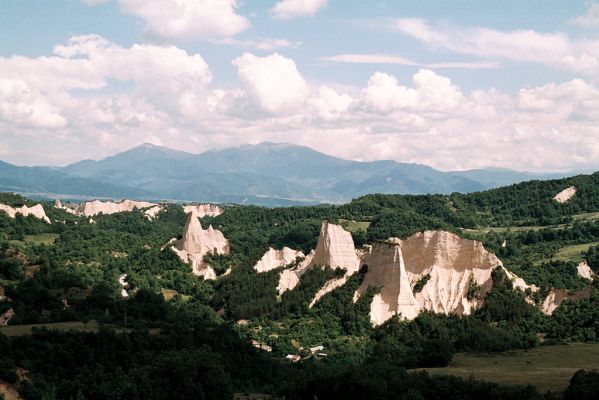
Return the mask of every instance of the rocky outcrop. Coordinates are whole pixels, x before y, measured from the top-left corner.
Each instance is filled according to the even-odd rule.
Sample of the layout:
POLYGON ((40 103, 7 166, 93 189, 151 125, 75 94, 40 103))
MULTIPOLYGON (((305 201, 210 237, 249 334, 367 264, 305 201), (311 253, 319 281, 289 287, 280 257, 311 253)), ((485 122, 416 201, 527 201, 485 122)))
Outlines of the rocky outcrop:
POLYGON ((280 295, 287 290, 292 290, 299 283, 299 279, 304 272, 313 267, 324 267, 328 266, 334 269, 340 268, 347 271, 342 277, 336 278, 326 283, 317 293, 310 303, 310 307, 314 305, 321 297, 338 287, 343 285, 351 275, 358 271, 360 263, 360 257, 354 246, 353 239, 350 232, 344 230, 341 226, 327 222, 323 222, 316 248, 296 267, 290 270, 286 270, 281 273, 277 290, 280 295))
POLYGON ((495 255, 486 251, 481 242, 461 238, 453 233, 442 231, 425 231, 414 235, 404 241, 397 239, 375 243, 371 253, 364 261, 368 268, 363 282, 356 294, 355 299, 363 295, 369 287, 378 287, 381 291, 374 297, 371 307, 371 320, 374 325, 380 325, 394 315, 401 314, 402 318, 413 319, 423 310, 429 310, 436 313, 466 315, 470 314, 473 308, 479 305, 492 286, 491 272, 502 263, 495 255), (420 290, 413 290, 420 279, 428 279, 420 290))
POLYGON ((578 264, 577 269, 577 274, 584 279, 593 280, 594 276, 594 274, 592 270, 586 261, 582 261, 578 264))
POLYGON ((155 206, 148 208, 144 210, 144 216, 150 221, 157 217, 157 216, 163 209, 163 207, 159 205, 155 205, 155 206))
POLYGON ((547 315, 552 315, 555 310, 566 300, 574 302, 584 299, 590 298, 591 292, 591 288, 590 287, 581 289, 573 293, 569 293, 566 289, 552 289, 544 300, 541 306, 541 311, 547 315))
POLYGON ((204 256, 208 254, 229 254, 229 243, 221 231, 213 229, 211 224, 207 230, 202 229, 198 216, 194 212, 190 212, 185 226, 182 239, 176 241, 173 250, 184 262, 189 262, 192 267, 193 273, 206 279, 216 279, 216 274, 212 267, 203 261, 204 256))
POLYGON ((211 204, 197 204, 195 205, 187 205, 183 207, 186 213, 194 212, 197 216, 201 218, 205 216, 209 216, 214 217, 219 215, 223 213, 223 209, 217 205, 211 204))
POLYGON ((358 270, 360 261, 355 249, 353 240, 350 232, 344 230, 340 225, 332 224, 325 221, 322 225, 315 253, 310 265, 313 266, 329 266, 332 268, 341 268, 346 269, 351 275, 358 270))
POLYGON ((560 203, 565 203, 571 199, 576 193, 577 191, 576 187, 572 186, 570 186, 559 193, 553 197, 553 201, 554 200, 560 203))
POLYGON ((133 211, 135 209, 143 209, 157 206, 157 204, 140 201, 124 200, 118 203, 110 201, 103 202, 99 200, 95 200, 86 202, 78 206, 75 211, 77 215, 86 216, 88 217, 100 214, 108 215, 116 213, 133 211))
POLYGON ((64 210, 66 212, 70 214, 77 215, 77 213, 75 209, 71 207, 64 206, 59 199, 57 199, 54 204, 54 207, 58 209, 64 210))
POLYGON ((3 398, 5 400, 22 400, 22 398, 19 393, 16 385, 7 382, 0 379, 0 398, 3 398))
POLYGON ((129 298, 129 294, 127 290, 129 287, 129 285, 126 280, 127 276, 127 274, 123 274, 119 277, 118 281, 121 287, 121 297, 124 298, 129 298))
POLYGON ((298 250, 294 250, 288 247, 284 247, 283 249, 277 250, 273 248, 269 248, 268 250, 256 264, 254 268, 258 273, 267 272, 282 266, 285 266, 295 262, 298 257, 305 258, 304 252, 298 250))
POLYGON ((25 205, 20 207, 12 207, 4 204, 0 204, 0 211, 3 211, 11 218, 15 219, 17 214, 20 214, 26 217, 29 216, 33 216, 44 221, 49 224, 52 223, 45 213, 43 206, 40 204, 30 207, 25 205))
POLYGON ((14 310, 11 308, 7 310, 4 313, 0 314, 0 326, 6 326, 11 319, 12 319, 15 314, 14 310))

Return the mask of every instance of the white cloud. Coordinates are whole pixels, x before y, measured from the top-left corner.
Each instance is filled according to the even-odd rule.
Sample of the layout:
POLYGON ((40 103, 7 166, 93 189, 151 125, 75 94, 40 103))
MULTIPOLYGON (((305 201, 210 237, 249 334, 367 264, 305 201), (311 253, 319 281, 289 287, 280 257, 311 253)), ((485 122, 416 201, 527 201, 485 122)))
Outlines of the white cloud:
POLYGON ((319 90, 317 96, 308 100, 308 103, 316 115, 325 120, 335 120, 347 112, 354 99, 349 94, 340 94, 332 88, 327 86, 322 86, 319 90))
POLYGON ((388 74, 377 72, 371 77, 366 88, 363 92, 364 103, 368 109, 378 112, 387 113, 395 111, 406 110, 428 112, 448 111, 454 108, 463 100, 463 96, 459 89, 447 78, 427 69, 420 69, 412 78, 414 89, 399 85, 396 78, 388 74))
POLYGON ((80 1, 90 6, 94 6, 103 4, 107 3, 112 0, 82 0, 80 1))
POLYGON ((247 18, 236 13, 237 0, 119 0, 121 7, 124 11, 141 17, 146 23, 146 30, 149 35, 164 39, 179 40, 197 40, 211 37, 232 36, 242 32, 251 25, 247 18))
POLYGON ((322 61, 356 64, 390 64, 395 65, 418 66, 436 69, 492 69, 497 68, 501 65, 497 62, 485 61, 463 62, 457 62, 421 63, 400 56, 385 54, 340 54, 338 55, 322 57, 322 61))
POLYGON ((224 44, 236 46, 246 48, 252 48, 260 50, 269 51, 282 48, 297 48, 302 44, 299 42, 291 42, 285 39, 275 38, 261 38, 244 40, 227 37, 213 40, 211 41, 218 44, 224 44))
POLYGON ((237 67, 239 77, 251 100, 261 109, 269 113, 288 113, 297 111, 302 105, 308 93, 307 84, 299 72, 294 61, 275 53, 265 57, 258 57, 249 53, 245 53, 240 57, 234 60, 233 64, 237 67))
POLYGON ((63 127, 67 124, 67 120, 55 110, 39 92, 29 86, 25 81, 17 79, 0 79, 0 124, 2 121, 19 126, 38 128, 59 128, 63 127))
POLYGON ((564 33, 541 33, 531 30, 517 30, 506 32, 485 28, 463 29, 445 26, 440 28, 432 28, 427 21, 420 19, 398 19, 394 25, 395 29, 411 36, 436 49, 441 49, 463 54, 472 55, 487 59, 507 60, 519 63, 536 63, 589 75, 599 75, 599 59, 596 51, 599 46, 599 41, 593 40, 574 40, 564 33))
POLYGON ((579 17, 573 20, 572 23, 576 25, 580 26, 584 28, 591 28, 599 26, 599 4, 595 3, 588 3, 588 9, 586 14, 579 17))
POLYGON ((277 2, 271 11, 271 14, 276 18, 283 19, 287 19, 296 17, 311 16, 327 5, 327 0, 282 0, 277 2))
POLYGON ((514 96, 494 89, 465 92, 439 71, 423 68, 410 76, 376 72, 361 86, 342 86, 334 82, 318 83, 305 78, 292 59, 277 54, 261 57, 247 53, 233 61, 240 80, 221 88, 213 83, 211 70, 200 54, 192 54, 173 46, 135 45, 124 47, 95 35, 73 37, 68 43, 56 47, 53 55, 38 57, 13 56, 0 59, 0 153, 5 161, 31 164, 64 163, 81 159, 106 156, 148 141, 192 152, 242 143, 255 143, 266 140, 302 144, 341 157, 366 160, 386 158, 430 165, 444 170, 500 166, 525 170, 564 170, 596 165, 599 158, 599 87, 590 80, 578 79, 523 88, 514 96))

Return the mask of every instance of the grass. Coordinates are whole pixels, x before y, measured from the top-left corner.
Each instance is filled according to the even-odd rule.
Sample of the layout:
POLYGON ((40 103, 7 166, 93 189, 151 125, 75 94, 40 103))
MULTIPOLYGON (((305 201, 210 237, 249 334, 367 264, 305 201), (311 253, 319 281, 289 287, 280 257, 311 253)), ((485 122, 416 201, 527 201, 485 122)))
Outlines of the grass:
POLYGON ((179 293, 175 290, 163 288, 162 287, 161 292, 165 300, 170 300, 179 293))
POLYGON ((366 231, 371 223, 368 221, 356 221, 341 219, 339 219, 339 224, 341 224, 343 228, 349 231, 350 232, 355 232, 359 230, 361 230, 366 231))
POLYGON ((517 351, 495 355, 491 354, 484 355, 464 354, 456 354, 449 367, 425 369, 433 375, 453 375, 467 379, 472 376, 477 379, 508 385, 532 385, 542 392, 548 391, 557 392, 563 391, 568 385, 570 378, 578 369, 599 369, 599 344, 572 343, 567 345, 543 346, 527 351, 517 351))
POLYGON ((599 242, 590 242, 592 243, 578 244, 574 245, 566 246, 562 248, 551 258, 541 260, 535 263, 537 265, 543 262, 548 262, 553 260, 564 261, 568 262, 569 261, 578 262, 582 261, 583 253, 587 251, 590 247, 599 245, 599 242))
POLYGON ((52 245, 58 239, 60 235, 55 233, 41 233, 43 234, 31 235, 25 235, 23 240, 12 240, 11 243, 16 245, 29 244, 38 245, 42 244, 47 245, 52 245))
POLYGON ((34 328, 46 328, 51 330, 72 331, 97 332, 99 327, 98 321, 90 321, 86 324, 82 322, 73 321, 71 322, 48 323, 38 324, 10 325, 0 327, 0 333, 1 333, 7 336, 22 336, 31 334, 34 328))

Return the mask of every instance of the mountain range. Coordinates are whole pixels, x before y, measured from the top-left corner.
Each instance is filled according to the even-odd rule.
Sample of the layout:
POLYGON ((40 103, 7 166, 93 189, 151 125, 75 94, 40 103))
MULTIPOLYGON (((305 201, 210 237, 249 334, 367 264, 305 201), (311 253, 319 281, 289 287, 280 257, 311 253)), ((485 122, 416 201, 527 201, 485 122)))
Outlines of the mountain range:
POLYGON ((205 201, 224 203, 242 203, 275 206, 299 204, 342 203, 364 194, 375 193, 419 194, 463 192, 473 192, 533 179, 550 179, 562 177, 569 174, 538 174, 502 169, 483 169, 444 172, 424 165, 387 160, 364 162, 347 160, 330 156, 306 147, 281 143, 264 142, 256 145, 244 145, 194 154, 146 143, 124 152, 99 160, 85 160, 63 167, 20 167, 0 161, 0 191, 11 191, 39 197, 90 198, 131 198, 152 200, 205 201))

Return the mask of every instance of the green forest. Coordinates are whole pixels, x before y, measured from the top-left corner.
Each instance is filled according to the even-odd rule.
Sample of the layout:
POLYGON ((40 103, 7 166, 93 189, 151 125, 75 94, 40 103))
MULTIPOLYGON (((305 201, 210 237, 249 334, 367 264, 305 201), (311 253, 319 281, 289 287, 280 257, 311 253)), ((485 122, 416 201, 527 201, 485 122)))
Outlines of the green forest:
MULTIPOLYGON (((15 385, 24 399, 231 399, 236 398, 307 399, 592 399, 599 389, 599 372, 590 370, 576 372, 564 392, 543 392, 531 385, 504 385, 473 379, 432 375, 421 369, 449 366, 456 353, 499 353, 572 342, 599 343, 599 284, 578 276, 577 265, 583 260, 599 275, 599 173, 549 181, 532 181, 478 193, 442 195, 367 195, 347 204, 276 208, 225 204, 223 215, 202 218, 202 225, 221 230, 230 242, 230 254, 206 258, 220 276, 211 282, 194 276, 190 266, 164 245, 172 238, 180 238, 187 218, 180 204, 167 204, 154 220, 148 220, 140 210, 93 217, 94 223, 56 208, 51 201, 41 201, 52 225, 31 216, 11 218, 0 210, 0 313, 15 310, 8 325, 55 324, 32 329, 29 335, 4 335, 0 327, 0 380, 15 385), (355 302, 351 301, 367 270, 363 269, 310 308, 310 301, 327 280, 340 276, 340 270, 313 268, 302 276, 298 287, 279 296, 276 289, 281 268, 259 274, 252 268, 269 247, 280 249, 285 246, 305 252, 315 249, 322 221, 338 223, 351 232, 356 248, 392 237, 404 239, 422 230, 443 229, 480 242, 500 259, 505 267, 540 289, 535 295, 539 298, 553 288, 573 292, 588 287, 589 297, 576 302, 565 301, 550 317, 525 299, 527 294, 513 289, 508 277, 499 268, 493 272, 493 288, 482 305, 469 316, 441 315, 426 311, 410 322, 396 317, 375 329, 368 316, 375 287, 355 302), (578 188, 575 197, 562 205, 551 198, 569 185, 578 188), (73 320, 98 327, 83 331, 66 331, 58 327, 73 320), (126 274, 129 298, 122 297, 119 278, 126 274), (273 349, 267 352, 252 346, 252 340, 273 349), (285 359, 291 353, 303 357, 299 363, 285 359), (321 356, 310 351, 309 347, 324 346, 321 356)), ((14 206, 38 204, 15 194, 1 193, 0 204, 14 206)))

